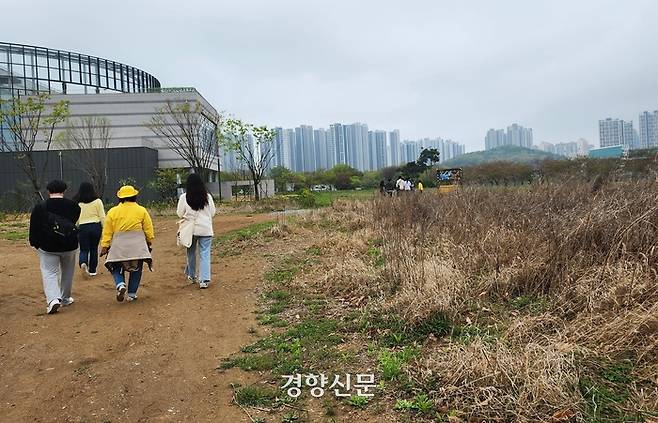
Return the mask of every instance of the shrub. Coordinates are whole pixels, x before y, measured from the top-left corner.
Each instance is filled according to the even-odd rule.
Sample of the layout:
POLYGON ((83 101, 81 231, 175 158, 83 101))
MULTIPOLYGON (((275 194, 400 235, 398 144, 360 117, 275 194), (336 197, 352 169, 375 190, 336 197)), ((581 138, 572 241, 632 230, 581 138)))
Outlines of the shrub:
POLYGON ((155 179, 149 182, 149 186, 159 194, 163 200, 167 200, 177 198, 178 180, 178 175, 180 171, 178 169, 170 168, 161 168, 156 170, 156 175, 155 179))
POLYGON ((316 206, 316 199, 314 195, 311 191, 307 189, 303 189, 297 197, 297 201, 300 207, 305 208, 312 208, 316 206))

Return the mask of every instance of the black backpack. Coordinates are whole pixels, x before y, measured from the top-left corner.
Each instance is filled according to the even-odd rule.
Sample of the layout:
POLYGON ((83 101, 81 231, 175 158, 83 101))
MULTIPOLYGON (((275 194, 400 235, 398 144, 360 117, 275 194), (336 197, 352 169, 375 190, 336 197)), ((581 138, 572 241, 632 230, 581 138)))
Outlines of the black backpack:
POLYGON ((51 239, 64 241, 73 237, 77 237, 78 229, 74 222, 64 217, 46 210, 47 215, 46 222, 46 232, 51 239))

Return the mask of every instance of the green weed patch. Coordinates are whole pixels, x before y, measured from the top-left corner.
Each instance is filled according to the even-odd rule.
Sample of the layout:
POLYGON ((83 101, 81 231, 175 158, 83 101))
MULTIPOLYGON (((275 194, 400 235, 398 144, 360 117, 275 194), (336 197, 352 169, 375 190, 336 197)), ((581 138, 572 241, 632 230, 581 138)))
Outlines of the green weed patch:
POLYGON ((267 406, 272 404, 276 399, 279 393, 277 390, 268 387, 252 386, 238 388, 235 392, 235 401, 239 404, 245 406, 267 406))
POLYGON ((255 239, 276 225, 277 221, 267 221, 265 222, 255 223, 246 227, 231 231, 221 235, 215 239, 215 244, 220 257, 232 256, 239 255, 244 247, 244 243, 255 239))

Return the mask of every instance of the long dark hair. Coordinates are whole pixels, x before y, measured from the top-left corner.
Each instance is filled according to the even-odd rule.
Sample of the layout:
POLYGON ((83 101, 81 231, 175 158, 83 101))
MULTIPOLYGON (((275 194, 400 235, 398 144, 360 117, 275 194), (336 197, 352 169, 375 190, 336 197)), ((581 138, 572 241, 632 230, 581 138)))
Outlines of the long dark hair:
POLYGON ((203 209, 208 203, 208 191, 203 181, 199 175, 195 173, 190 173, 186 181, 186 202, 193 210, 197 211, 203 209))
POLYGON ((90 203, 95 200, 99 198, 92 184, 88 182, 84 182, 80 184, 78 191, 73 198, 74 202, 90 203))

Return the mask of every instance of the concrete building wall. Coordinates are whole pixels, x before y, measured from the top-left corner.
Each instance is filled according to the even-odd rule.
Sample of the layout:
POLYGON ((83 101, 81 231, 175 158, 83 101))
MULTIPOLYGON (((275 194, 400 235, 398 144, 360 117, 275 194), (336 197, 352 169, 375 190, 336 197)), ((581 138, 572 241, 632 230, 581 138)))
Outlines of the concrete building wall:
MULTIPOLYGON (((168 101, 177 104, 188 102, 193 104, 198 101, 201 106, 201 114, 216 124, 219 114, 195 89, 171 89, 156 93, 111 93, 87 95, 81 94, 53 95, 50 101, 55 102, 62 100, 68 101, 70 114, 69 122, 73 124, 83 117, 104 117, 110 121, 111 141, 110 148, 135 147, 144 147, 155 149, 158 154, 158 166, 162 168, 188 168, 187 163, 173 150, 167 145, 166 140, 155 135, 148 125, 152 117, 157 114, 168 101)), ((214 156, 209 167, 213 172, 218 170, 218 158, 214 156)), ((62 124, 60 132, 64 133, 62 124)))
MULTIPOLYGON (((129 178, 133 179, 140 192, 140 201, 156 201, 160 199, 158 194, 149 187, 149 182, 153 180, 158 166, 158 150, 142 147, 132 147, 130 148, 116 148, 108 150, 107 171, 107 182, 105 192, 99 193, 105 202, 110 204, 116 202, 115 194, 120 186, 120 181, 129 178)), ((29 209, 31 199, 24 194, 30 194, 29 182, 12 153, 0 153, 0 207, 7 208, 29 209)), ((48 162, 44 179, 45 183, 53 179, 63 179, 69 186, 66 195, 70 197, 74 195, 81 182, 89 181, 88 177, 78 165, 79 161, 74 158, 79 152, 72 150, 52 150, 48 152, 43 151, 35 152, 35 160, 39 168, 43 165, 47 154, 48 162), (62 151, 61 160, 59 155, 62 151)))

